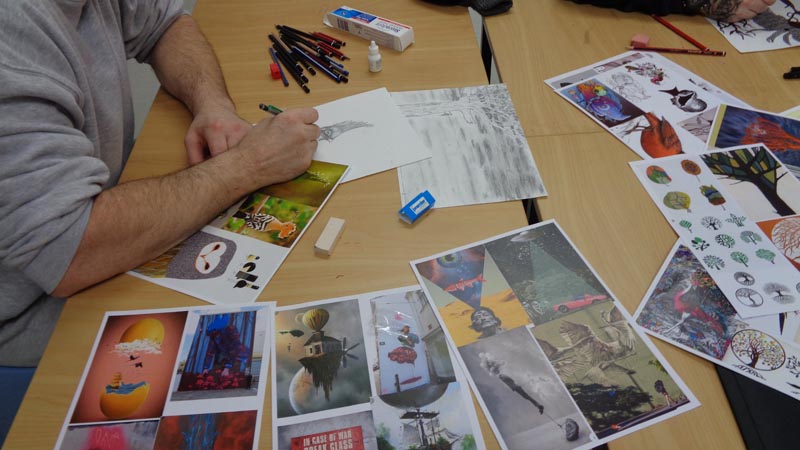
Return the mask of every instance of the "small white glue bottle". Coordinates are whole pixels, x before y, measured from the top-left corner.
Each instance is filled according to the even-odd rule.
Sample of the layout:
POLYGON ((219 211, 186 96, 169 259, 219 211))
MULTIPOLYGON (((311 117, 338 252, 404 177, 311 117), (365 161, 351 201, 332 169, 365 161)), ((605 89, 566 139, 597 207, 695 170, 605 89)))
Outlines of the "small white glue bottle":
POLYGON ((379 48, 375 42, 376 41, 371 41, 368 51, 369 72, 380 72, 382 69, 382 58, 379 52, 379 48))

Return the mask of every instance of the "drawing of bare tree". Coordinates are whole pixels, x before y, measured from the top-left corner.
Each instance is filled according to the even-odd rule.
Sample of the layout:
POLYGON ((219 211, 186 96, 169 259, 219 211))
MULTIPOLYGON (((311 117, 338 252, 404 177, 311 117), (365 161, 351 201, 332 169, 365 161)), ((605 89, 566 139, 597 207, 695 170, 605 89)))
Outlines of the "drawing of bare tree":
POLYGON ((772 239, 776 246, 789 258, 795 262, 800 262, 800 218, 788 218, 777 223, 772 231, 772 239))
POLYGON ((780 196, 778 190, 778 183, 788 172, 784 169, 782 174, 778 171, 783 167, 767 151, 764 146, 756 148, 746 148, 725 152, 720 152, 703 155, 702 159, 713 173, 719 177, 750 183, 760 191, 780 216, 792 215, 796 213, 780 196))

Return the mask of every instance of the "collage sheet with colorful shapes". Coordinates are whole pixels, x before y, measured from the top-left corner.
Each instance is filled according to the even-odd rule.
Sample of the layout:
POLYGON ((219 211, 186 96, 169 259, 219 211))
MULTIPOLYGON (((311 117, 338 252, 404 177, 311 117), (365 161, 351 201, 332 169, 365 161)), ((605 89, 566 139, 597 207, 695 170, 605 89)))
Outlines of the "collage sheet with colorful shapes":
POLYGON ((719 105, 723 103, 746 107, 744 103, 694 74, 656 53, 631 51, 545 81, 558 94, 577 107, 644 159, 661 157, 684 153, 696 153, 704 148, 719 105))
POLYGON ((592 448, 698 406, 697 400, 648 339, 638 332, 629 316, 555 222, 547 221, 411 262, 412 267, 445 331, 449 342, 467 373, 471 385, 503 449, 559 449, 592 448))
POLYGON ((468 386, 461 370, 451 354, 442 328, 419 286, 415 286, 312 302, 278 308, 276 313, 272 371, 272 400, 273 448, 297 450, 342 449, 362 450, 440 448, 467 450, 485 447, 468 386))
POLYGON ((267 370, 274 315, 274 303, 266 302, 242 307, 206 307, 106 313, 65 422, 55 447, 60 450, 80 450, 96 448, 123 448, 127 449, 224 448, 245 450, 257 448, 267 381, 267 370))
POLYGON ((318 161, 313 161, 304 173, 292 180, 259 189, 235 204, 202 229, 160 256, 127 273, 134 276, 215 304, 230 304, 253 303, 348 171, 348 166, 318 161))

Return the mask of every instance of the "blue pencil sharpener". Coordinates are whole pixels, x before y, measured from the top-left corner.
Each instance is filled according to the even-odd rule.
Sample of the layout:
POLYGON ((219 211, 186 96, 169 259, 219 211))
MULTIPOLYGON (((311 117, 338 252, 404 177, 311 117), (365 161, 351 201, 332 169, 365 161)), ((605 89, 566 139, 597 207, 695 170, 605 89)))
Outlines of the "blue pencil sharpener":
POLYGON ((414 223, 416 220, 427 212, 433 207, 435 200, 429 191, 425 190, 410 201, 398 211, 399 217, 402 220, 410 224, 414 223))

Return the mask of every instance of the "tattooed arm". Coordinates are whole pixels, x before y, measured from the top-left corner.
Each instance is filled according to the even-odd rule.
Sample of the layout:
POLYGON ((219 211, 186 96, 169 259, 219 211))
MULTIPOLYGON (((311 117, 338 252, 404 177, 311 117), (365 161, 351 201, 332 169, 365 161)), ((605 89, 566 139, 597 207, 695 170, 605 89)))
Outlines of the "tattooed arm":
POLYGON ((624 11, 636 11, 651 14, 665 15, 673 13, 684 14, 702 14, 716 20, 731 22, 748 19, 765 10, 777 0, 571 0, 577 3, 590 4, 597 6, 614 8, 624 11))
POLYGON ((734 22, 751 18, 769 8, 777 0, 685 0, 685 5, 688 10, 693 12, 700 13, 710 18, 727 22, 734 22))

